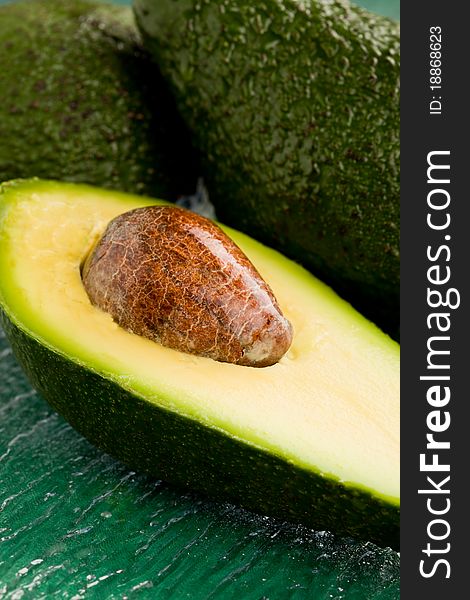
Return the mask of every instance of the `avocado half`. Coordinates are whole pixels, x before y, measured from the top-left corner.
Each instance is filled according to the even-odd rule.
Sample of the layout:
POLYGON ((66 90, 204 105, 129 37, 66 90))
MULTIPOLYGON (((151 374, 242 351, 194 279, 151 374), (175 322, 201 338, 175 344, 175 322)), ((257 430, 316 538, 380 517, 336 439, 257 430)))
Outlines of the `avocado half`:
POLYGON ((0 305, 3 325, 17 357, 35 387, 61 415, 94 444, 131 466, 177 484, 237 503, 261 513, 397 547, 399 531, 399 346, 300 266, 239 232, 223 227, 224 231, 239 245, 272 288, 286 317, 293 324, 294 336, 290 351, 275 365, 264 368, 238 366, 178 352, 121 329, 108 314, 91 305, 81 281, 81 265, 110 220, 128 210, 161 202, 141 197, 75 184, 33 180, 4 183, 0 189, 0 305))

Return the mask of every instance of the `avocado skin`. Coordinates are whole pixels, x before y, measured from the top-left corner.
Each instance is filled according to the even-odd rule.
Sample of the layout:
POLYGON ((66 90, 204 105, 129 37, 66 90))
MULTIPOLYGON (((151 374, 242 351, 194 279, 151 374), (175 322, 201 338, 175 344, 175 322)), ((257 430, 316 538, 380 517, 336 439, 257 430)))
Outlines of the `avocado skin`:
POLYGON ((249 0, 133 0, 136 17, 146 43, 172 87, 180 109, 203 156, 205 175, 211 199, 221 220, 274 247, 307 267, 393 336, 398 337, 399 309, 399 24, 361 9, 341 0, 267 0, 254 4, 249 0))
POLYGON ((197 159, 187 130, 178 114, 166 84, 143 48, 130 8, 80 0, 72 2, 65 0, 29 0, 0 6, 0 180, 34 176, 86 183, 173 200, 180 195, 194 192, 198 174, 197 159))
POLYGON ((33 385, 55 410, 92 443, 136 470, 145 472, 181 487, 198 491, 212 498, 232 501, 254 512, 304 524, 313 528, 332 531, 340 535, 348 535, 398 549, 400 508, 387 503, 367 492, 346 487, 339 482, 300 468, 255 447, 175 413, 166 410, 126 390, 115 382, 52 350, 15 324, 0 309, 0 319, 16 357, 33 385))

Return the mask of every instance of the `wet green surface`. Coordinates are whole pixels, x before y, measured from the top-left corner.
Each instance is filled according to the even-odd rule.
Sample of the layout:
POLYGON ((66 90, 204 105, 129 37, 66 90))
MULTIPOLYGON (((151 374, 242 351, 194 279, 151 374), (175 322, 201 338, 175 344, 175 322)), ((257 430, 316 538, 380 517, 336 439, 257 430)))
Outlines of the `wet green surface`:
POLYGON ((400 0, 354 0, 354 3, 369 10, 376 12, 385 16, 391 17, 396 19, 400 19, 400 0))
POLYGON ((39 598, 75 598, 240 599, 390 600, 399 598, 399 558, 397 553, 370 544, 338 539, 328 533, 316 532, 253 515, 229 505, 216 504, 190 494, 184 494, 162 483, 134 473, 94 448, 57 416, 29 386, 14 358, 5 339, 0 337, 0 599, 39 598))

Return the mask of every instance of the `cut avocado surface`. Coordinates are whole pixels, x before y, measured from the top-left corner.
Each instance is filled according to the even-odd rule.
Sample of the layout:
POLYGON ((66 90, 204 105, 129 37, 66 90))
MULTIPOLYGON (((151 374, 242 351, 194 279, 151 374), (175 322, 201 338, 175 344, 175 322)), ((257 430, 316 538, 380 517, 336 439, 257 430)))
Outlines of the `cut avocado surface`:
POLYGON ((243 234, 224 227, 270 285, 295 333, 290 350, 277 364, 262 369, 240 366, 181 353, 125 331, 90 303, 81 281, 81 265, 110 220, 123 212, 159 201, 75 184, 31 180, 3 184, 0 196, 0 302, 4 326, 17 356, 34 385, 59 413, 96 445, 132 466, 177 484, 237 502, 253 510, 390 545, 398 546, 399 494, 399 346, 340 299, 334 292, 298 265, 243 234))

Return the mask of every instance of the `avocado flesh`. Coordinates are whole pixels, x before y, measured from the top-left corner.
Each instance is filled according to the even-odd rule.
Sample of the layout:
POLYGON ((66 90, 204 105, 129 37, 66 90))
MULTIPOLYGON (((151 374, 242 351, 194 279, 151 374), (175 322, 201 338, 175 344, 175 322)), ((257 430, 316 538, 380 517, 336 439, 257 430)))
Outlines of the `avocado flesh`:
POLYGON ((81 281, 80 266, 110 220, 123 212, 159 201, 78 185, 33 180, 3 184, 0 199, 0 301, 6 330, 15 352, 36 388, 71 424, 98 446, 136 468, 216 496, 232 499, 254 510, 395 546, 398 542, 399 497, 399 365, 398 346, 303 268, 245 235, 225 227, 226 233, 238 244, 271 287, 285 316, 291 321, 295 333, 290 351, 274 366, 263 368, 250 368, 180 353, 128 332, 116 325, 110 316, 91 305, 81 281))
POLYGON ((87 183, 118 190, 158 196, 170 200, 194 191, 198 175, 197 160, 187 131, 164 81, 144 49, 130 8, 85 0, 28 0, 0 6, 0 182, 16 178, 34 176, 87 183))
POLYGON ((202 157, 210 197, 221 220, 274 247, 306 266, 391 334, 398 337, 399 309, 399 221, 400 217, 399 156, 399 24, 342 0, 267 0, 258 4, 248 0, 134 0, 135 13, 145 42, 169 82, 202 157))

